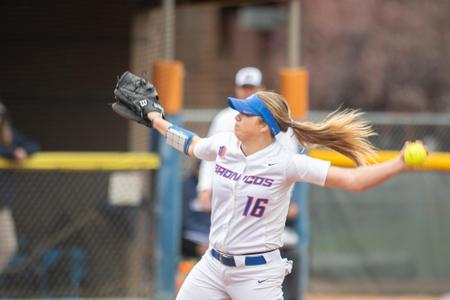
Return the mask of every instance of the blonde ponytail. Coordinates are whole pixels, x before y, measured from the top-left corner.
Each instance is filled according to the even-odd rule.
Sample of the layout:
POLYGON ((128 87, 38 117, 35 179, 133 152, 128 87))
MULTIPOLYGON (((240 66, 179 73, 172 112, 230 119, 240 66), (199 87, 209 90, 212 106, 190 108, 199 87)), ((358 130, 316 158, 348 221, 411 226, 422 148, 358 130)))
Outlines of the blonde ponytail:
POLYGON ((367 158, 373 159, 375 153, 375 147, 369 142, 368 137, 376 135, 366 120, 360 118, 363 113, 359 111, 346 109, 342 111, 335 111, 330 114, 322 121, 318 123, 306 122, 294 122, 292 127, 297 138, 300 142, 310 146, 321 145, 336 151, 348 157, 358 165, 364 165, 367 158))
POLYGON ((280 126, 281 131, 286 131, 288 127, 292 127, 295 135, 300 143, 309 148, 317 146, 324 146, 340 153, 349 158, 358 165, 364 165, 367 158, 372 159, 376 152, 374 147, 367 138, 376 135, 367 121, 361 118, 363 112, 356 110, 347 109, 342 111, 337 110, 329 114, 325 119, 318 123, 308 122, 297 122, 292 119, 289 108, 283 97, 275 93, 269 92, 258 92, 257 95, 269 109, 280 126))

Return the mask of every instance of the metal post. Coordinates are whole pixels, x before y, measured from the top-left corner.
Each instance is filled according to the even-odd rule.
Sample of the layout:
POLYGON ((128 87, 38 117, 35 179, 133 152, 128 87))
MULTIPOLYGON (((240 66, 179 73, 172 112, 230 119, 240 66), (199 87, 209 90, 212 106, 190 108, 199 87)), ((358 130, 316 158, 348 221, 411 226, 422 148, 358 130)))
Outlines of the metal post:
POLYGON ((290 0, 288 9, 289 13, 288 20, 288 41, 287 53, 288 59, 287 66, 291 68, 296 68, 300 66, 301 62, 301 29, 300 31, 301 13, 300 0, 290 0))
POLYGON ((175 40, 174 36, 175 30, 175 0, 163 0, 163 11, 164 33, 164 39, 163 58, 166 60, 173 60, 175 56, 175 40))
MULTIPOLYGON (((182 183, 181 172, 181 161, 179 152, 167 145, 164 138, 159 139, 159 152, 161 164, 157 177, 156 195, 157 203, 157 244, 155 253, 156 281, 156 299, 164 300, 175 299, 175 281, 178 264, 180 257, 181 217, 181 187, 182 183)), ((163 59, 166 61, 173 61, 175 56, 175 0, 164 0, 162 5, 163 13, 164 30, 163 43, 163 59)), ((167 120, 175 125, 181 125, 181 116, 177 113, 167 112, 167 120)), ((165 82, 161 88, 160 96, 167 94, 163 90, 169 88, 165 82)), ((164 99, 168 104, 176 99, 164 99)))
MULTIPOLYGON (((179 251, 180 247, 181 229, 181 163, 180 155, 178 151, 166 144, 165 139, 161 138, 159 141, 159 152, 161 165, 157 175, 156 196, 157 201, 156 205, 157 223, 157 242, 155 254, 156 280, 156 299, 163 300, 174 299, 175 289, 175 279, 180 255, 179 251)), ((181 117, 178 115, 167 115, 167 120, 176 125, 181 125, 181 117)))
POLYGON ((308 282, 309 278, 309 252, 308 252, 310 240, 310 231, 309 208, 309 185, 305 183, 296 183, 294 191, 294 200, 295 198, 299 208, 299 213, 296 224, 296 231, 299 236, 299 246, 300 262, 297 263, 297 267, 299 272, 299 281, 300 293, 298 296, 299 300, 305 299, 305 295, 307 291, 308 282))
MULTIPOLYGON (((299 249, 300 257, 300 261, 297 265, 299 276, 300 295, 298 295, 298 299, 303 300, 306 294, 309 276, 309 258, 308 253, 310 237, 309 206, 309 186, 305 183, 297 183, 294 190, 294 199, 296 199, 300 209, 299 215, 296 224, 296 230, 300 238, 299 249)), ((302 63, 301 59, 302 55, 301 50, 301 9, 300 0, 290 0, 288 9, 289 13, 288 20, 287 62, 287 67, 293 70, 299 69, 302 63)))

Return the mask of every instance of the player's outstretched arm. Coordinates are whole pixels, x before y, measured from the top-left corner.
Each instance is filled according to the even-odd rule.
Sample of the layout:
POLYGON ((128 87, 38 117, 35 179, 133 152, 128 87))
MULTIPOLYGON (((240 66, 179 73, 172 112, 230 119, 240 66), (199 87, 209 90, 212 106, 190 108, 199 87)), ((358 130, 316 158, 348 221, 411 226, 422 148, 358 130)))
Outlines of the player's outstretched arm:
POLYGON ((193 151, 195 145, 201 138, 193 133, 176 126, 162 118, 161 114, 157 112, 150 112, 146 115, 152 124, 153 128, 157 130, 160 134, 168 139, 168 143, 175 148, 180 151, 191 157, 195 157, 193 151))
POLYGON ((399 156, 391 160, 376 164, 367 166, 363 166, 355 168, 346 168, 331 166, 326 177, 325 186, 335 188, 337 188, 349 191, 356 191, 354 192, 364 191, 379 185, 394 176, 404 171, 413 169, 414 168, 406 163, 403 154, 408 143, 406 143, 399 156))
POLYGON ((406 169, 406 165, 400 156, 397 158, 381 163, 373 165, 357 167, 358 168, 347 168, 331 166, 326 177, 325 186, 328 187, 336 188, 348 191, 358 192, 367 190, 380 184, 406 169))

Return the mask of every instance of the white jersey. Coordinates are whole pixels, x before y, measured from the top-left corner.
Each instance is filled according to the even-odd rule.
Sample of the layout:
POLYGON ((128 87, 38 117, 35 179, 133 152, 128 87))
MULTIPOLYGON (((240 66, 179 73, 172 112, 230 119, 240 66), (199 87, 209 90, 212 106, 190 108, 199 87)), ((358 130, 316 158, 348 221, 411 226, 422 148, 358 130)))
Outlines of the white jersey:
POLYGON ((235 255, 267 251, 282 247, 282 236, 288 210, 290 198, 290 190, 295 181, 300 181, 320 185, 324 185, 330 163, 300 154, 296 154, 286 148, 277 140, 267 147, 249 156, 245 156, 241 149, 241 143, 232 132, 216 134, 211 137, 202 139, 195 144, 194 153, 197 158, 204 160, 215 161, 214 174, 212 178, 213 188, 210 245, 221 252, 235 255))
MULTIPOLYGON (((212 122, 208 132, 208 136, 212 136, 219 133, 230 132, 234 132, 235 121, 236 122, 235 118, 238 113, 237 111, 229 107, 227 107, 218 113, 212 122)), ((201 164, 199 174, 199 179, 197 187, 197 191, 208 190, 212 190, 212 174, 214 173, 214 169, 215 165, 214 162, 202 161, 201 164)), ((293 131, 290 127, 287 132, 280 132, 275 138, 280 141, 283 146, 293 153, 298 153, 299 144, 293 135, 293 131)))

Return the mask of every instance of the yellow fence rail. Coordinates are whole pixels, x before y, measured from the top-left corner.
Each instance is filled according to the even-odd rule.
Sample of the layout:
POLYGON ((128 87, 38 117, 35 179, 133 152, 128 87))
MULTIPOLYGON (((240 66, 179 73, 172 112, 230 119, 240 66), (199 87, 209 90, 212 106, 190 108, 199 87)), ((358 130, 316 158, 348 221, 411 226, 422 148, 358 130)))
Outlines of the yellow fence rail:
MULTIPOLYGON (((430 171, 450 171, 450 153, 446 152, 432 152, 427 158, 424 164, 419 169, 430 171)), ((315 149, 308 154, 313 157, 331 161, 333 165, 347 167, 351 167, 355 165, 351 160, 344 156, 334 151, 326 150, 315 149)), ((400 154, 398 151, 379 151, 375 161, 382 162, 393 158, 400 154)))
POLYGON ((8 169, 13 168, 17 169, 38 170, 114 170, 149 169, 153 170, 159 168, 160 162, 159 157, 156 153, 134 152, 41 152, 33 155, 32 157, 21 164, 18 164, 12 161, 4 159, 0 159, 0 169, 8 169))
MULTIPOLYGON (((19 164, 12 161, 0 158, 0 169, 8 169, 13 168, 17 169, 40 170, 113 170, 147 169, 154 170, 159 169, 160 163, 159 156, 155 153, 137 152, 41 152, 34 155, 23 163, 19 164)), ((425 163, 419 168, 429 171, 450 171, 450 153, 446 152, 435 152, 430 154, 425 163)), ((354 166, 353 162, 346 157, 334 151, 315 149, 308 154, 313 157, 331 161, 333 165, 346 167, 350 167, 354 166)), ((398 155, 399 151, 379 151, 375 161, 381 162, 391 159, 398 155)))

